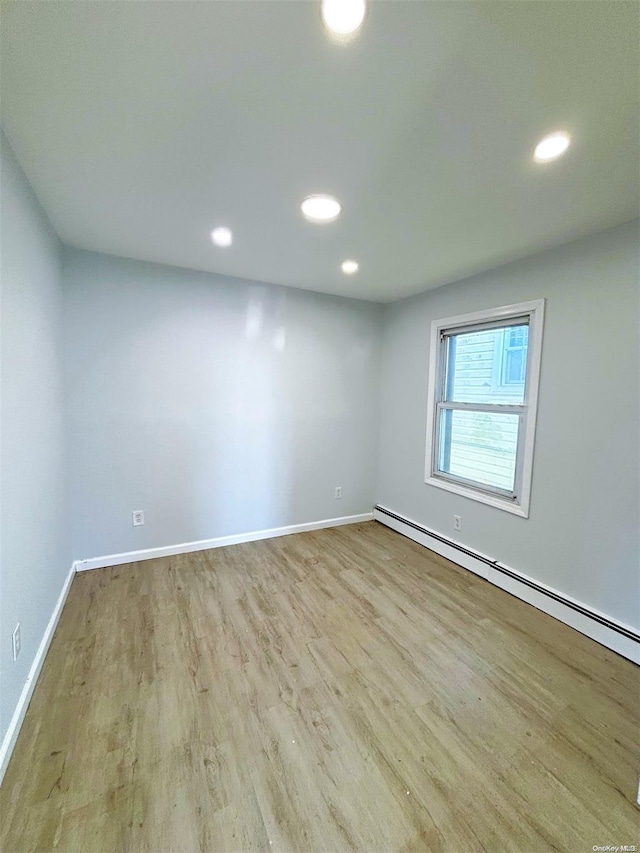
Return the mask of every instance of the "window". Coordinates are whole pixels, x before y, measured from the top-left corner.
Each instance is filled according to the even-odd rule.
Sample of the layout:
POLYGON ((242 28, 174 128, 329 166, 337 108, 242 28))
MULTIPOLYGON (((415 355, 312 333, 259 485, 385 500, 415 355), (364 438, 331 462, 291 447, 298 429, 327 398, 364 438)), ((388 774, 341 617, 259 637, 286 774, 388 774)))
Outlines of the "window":
POLYGON ((432 322, 425 482, 528 518, 544 306, 544 300, 530 302, 432 322))
POLYGON ((505 344, 503 348, 502 371, 502 384, 524 384, 528 343, 528 324, 522 326, 509 328, 505 335, 505 344))

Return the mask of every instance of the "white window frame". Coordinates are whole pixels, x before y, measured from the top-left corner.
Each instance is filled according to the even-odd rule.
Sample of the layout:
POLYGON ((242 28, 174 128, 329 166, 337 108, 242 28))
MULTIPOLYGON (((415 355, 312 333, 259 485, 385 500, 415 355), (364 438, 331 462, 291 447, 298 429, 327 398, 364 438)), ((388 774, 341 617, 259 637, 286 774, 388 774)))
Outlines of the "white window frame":
POLYGON ((431 323, 426 443, 425 483, 483 503, 525 518, 529 517, 532 471, 544 319, 545 299, 531 301, 437 320, 431 323), (444 372, 446 368, 446 340, 445 333, 477 325, 497 325, 527 315, 529 319, 528 351, 524 399, 522 404, 449 403, 444 400, 444 372), (439 442, 438 431, 442 409, 501 412, 519 415, 514 493, 510 493, 438 471, 437 462, 439 442))

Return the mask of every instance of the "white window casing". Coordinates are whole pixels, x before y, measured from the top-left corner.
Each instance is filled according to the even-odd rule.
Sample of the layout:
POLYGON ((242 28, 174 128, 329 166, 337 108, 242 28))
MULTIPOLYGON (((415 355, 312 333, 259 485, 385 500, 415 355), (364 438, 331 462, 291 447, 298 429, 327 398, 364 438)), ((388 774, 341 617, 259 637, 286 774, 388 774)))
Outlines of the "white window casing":
POLYGON ((431 325, 426 442, 425 483, 526 518, 529 513, 543 328, 545 299, 516 304, 433 321, 431 325), (521 403, 505 403, 455 402, 447 399, 445 384, 448 340, 451 336, 504 328, 518 324, 528 324, 528 344, 523 399, 521 403), (440 430, 446 410, 452 412, 465 412, 518 415, 514 486, 512 491, 484 484, 441 470, 438 460, 440 449, 440 430))

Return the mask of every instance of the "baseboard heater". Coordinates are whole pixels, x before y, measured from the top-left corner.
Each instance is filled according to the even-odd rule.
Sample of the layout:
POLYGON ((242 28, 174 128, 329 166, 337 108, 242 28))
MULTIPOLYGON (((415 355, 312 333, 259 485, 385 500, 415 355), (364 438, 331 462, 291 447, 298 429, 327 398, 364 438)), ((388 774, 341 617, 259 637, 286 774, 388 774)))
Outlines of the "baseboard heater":
POLYGON ((636 663, 640 663, 640 633, 632 628, 590 608, 492 559, 377 504, 374 509, 374 519, 462 566, 518 598, 524 600, 636 663))

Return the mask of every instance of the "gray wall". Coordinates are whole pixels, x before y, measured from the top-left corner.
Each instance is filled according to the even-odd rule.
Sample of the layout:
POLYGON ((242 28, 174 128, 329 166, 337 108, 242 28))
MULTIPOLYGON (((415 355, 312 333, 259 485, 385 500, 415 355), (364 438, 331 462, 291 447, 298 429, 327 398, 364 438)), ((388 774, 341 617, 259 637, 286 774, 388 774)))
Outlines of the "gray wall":
POLYGON ((71 514, 74 557, 87 558, 371 511, 374 499, 378 422, 379 362, 381 306, 79 251, 65 248, 65 316, 70 438, 71 514), (145 527, 132 528, 131 511, 145 510, 145 527), (334 500, 334 486, 342 485, 343 499, 334 500))
POLYGON ((377 502, 488 555, 628 624, 640 627, 639 552, 639 434, 638 430, 639 358, 638 344, 639 256, 638 221, 386 307, 384 316, 379 467, 377 502), (541 297, 547 300, 530 519, 525 519, 424 484, 425 439, 430 322, 434 319, 541 297), (453 513, 462 515, 462 533, 453 533, 453 513))
POLYGON ((61 368, 61 247, 4 138, 0 133, 1 203, 1 311, 0 504, 0 739, 4 736, 38 647, 73 561, 66 530, 64 474, 64 428, 62 408, 61 368), (22 650, 17 662, 12 661, 11 634, 17 622, 21 624, 22 650))

